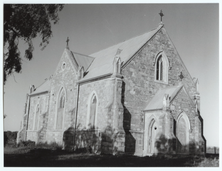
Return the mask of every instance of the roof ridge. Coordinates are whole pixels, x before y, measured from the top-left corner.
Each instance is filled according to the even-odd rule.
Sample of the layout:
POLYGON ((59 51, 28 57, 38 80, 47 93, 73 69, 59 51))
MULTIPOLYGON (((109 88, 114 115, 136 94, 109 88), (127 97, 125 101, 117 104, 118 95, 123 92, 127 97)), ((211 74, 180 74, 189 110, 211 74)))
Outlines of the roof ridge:
POLYGON ((92 55, 100 52, 110 48, 119 44, 120 44, 121 47, 121 44, 125 42, 136 38, 149 33, 155 30, 159 30, 163 25, 159 25, 159 26, 147 32, 145 32, 136 36, 132 37, 128 39, 124 39, 126 40, 120 42, 107 47, 101 50, 95 52, 89 55, 92 55))
POLYGON ((115 44, 106 48, 89 55, 95 57, 94 61, 91 64, 88 69, 87 68, 88 73, 84 78, 86 79, 96 77, 100 75, 101 75, 101 71, 107 73, 105 74, 112 73, 112 68, 111 64, 113 63, 113 59, 116 55, 118 49, 122 49, 124 51, 120 53, 121 60, 125 63, 120 67, 123 68, 127 65, 127 63, 131 61, 135 55, 136 54, 143 48, 145 44, 151 40, 161 29, 164 25, 160 25, 155 29, 147 32, 123 41, 115 44), (99 67, 103 67, 99 69, 98 70, 99 67))

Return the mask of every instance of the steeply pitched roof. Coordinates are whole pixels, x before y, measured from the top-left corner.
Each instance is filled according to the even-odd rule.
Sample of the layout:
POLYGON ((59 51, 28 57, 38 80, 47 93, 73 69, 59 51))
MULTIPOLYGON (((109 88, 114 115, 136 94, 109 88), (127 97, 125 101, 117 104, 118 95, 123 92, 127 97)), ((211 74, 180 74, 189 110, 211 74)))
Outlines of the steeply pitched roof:
POLYGON ((35 89, 35 91, 34 91, 29 95, 33 95, 41 93, 46 92, 50 90, 50 81, 51 83, 50 79, 46 79, 48 80, 45 80, 45 82, 43 82, 40 86, 35 89))
MULTIPOLYGON (((78 63, 76 64, 82 68, 83 66, 85 71, 90 65, 94 59, 95 58, 85 55, 70 51, 71 50, 66 49, 65 50, 70 58, 72 62, 78 63)), ((39 87, 37 87, 35 91, 34 91, 29 95, 33 95, 45 92, 50 90, 50 79, 47 79, 46 81, 42 83, 39 87)))
POLYGON ((120 54, 121 59, 125 64, 145 43, 148 42, 158 31, 158 30, 162 28, 162 25, 159 25, 157 28, 149 32, 139 36, 130 39, 112 46, 98 52, 94 53, 88 56, 96 57, 95 58, 95 59, 87 70, 87 75, 81 80, 85 80, 97 77, 102 75, 111 74, 113 71, 113 61, 115 57, 115 55, 118 49, 122 50, 120 54))
POLYGON ((181 89, 183 86, 181 85, 177 85, 179 86, 174 86, 168 87, 164 89, 160 89, 154 96, 145 108, 144 111, 151 110, 155 110, 164 108, 163 107, 163 99, 165 94, 168 94, 170 98, 170 101, 172 101, 176 95, 181 89))
POLYGON ((80 68, 83 67, 84 67, 85 72, 93 61, 94 59, 95 58, 86 55, 70 51, 69 49, 65 49, 65 50, 70 58, 72 62, 73 62, 79 66, 80 68))
MULTIPOLYGON (((125 64, 138 50, 156 34, 163 26, 164 25, 159 25, 157 28, 151 31, 136 37, 130 39, 112 46, 90 55, 85 55, 70 51, 69 49, 65 49, 72 62, 76 63, 79 67, 84 67, 84 71, 88 74, 84 77, 79 81, 82 81, 95 78, 104 75, 112 74, 113 70, 113 63, 117 50, 120 49, 122 50, 120 54, 121 60, 125 64)), ((48 91, 50 87, 50 80, 47 80, 33 92, 32 91, 31 95, 36 94, 43 92, 48 91)))
POLYGON ((77 63, 80 67, 84 67, 84 70, 87 70, 91 63, 93 62, 94 58, 86 55, 81 54, 74 52, 72 52, 72 54, 75 59, 77 63))

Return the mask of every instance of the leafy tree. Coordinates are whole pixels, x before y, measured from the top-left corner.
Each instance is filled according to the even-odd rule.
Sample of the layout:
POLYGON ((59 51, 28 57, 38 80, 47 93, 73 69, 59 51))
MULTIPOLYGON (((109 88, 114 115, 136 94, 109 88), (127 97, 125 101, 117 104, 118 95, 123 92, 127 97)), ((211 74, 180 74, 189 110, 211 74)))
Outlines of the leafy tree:
POLYGON ((4 58, 4 85, 8 76, 15 72, 19 73, 22 69, 22 60, 20 54, 20 52, 18 48, 19 40, 24 40, 28 44, 28 48, 25 51, 25 58, 29 60, 33 59, 33 52, 34 48, 32 43, 32 39, 38 36, 42 37, 41 38, 40 46, 43 50, 49 42, 49 39, 52 37, 51 24, 55 24, 59 21, 58 12, 63 9, 63 5, 47 4, 5 4, 4 7, 4 54, 3 52, 4 58))

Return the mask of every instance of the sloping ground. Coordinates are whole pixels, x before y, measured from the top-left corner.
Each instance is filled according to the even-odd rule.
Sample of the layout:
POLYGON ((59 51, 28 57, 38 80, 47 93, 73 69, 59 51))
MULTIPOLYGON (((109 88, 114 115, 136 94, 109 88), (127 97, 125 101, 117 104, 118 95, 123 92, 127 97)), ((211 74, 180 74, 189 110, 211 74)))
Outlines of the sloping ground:
POLYGON ((42 149, 33 149, 22 148, 18 149, 5 149, 4 160, 4 166, 7 167, 188 167, 199 167, 197 166, 205 167, 209 166, 210 167, 219 167, 219 155, 212 155, 204 157, 192 156, 185 156, 177 157, 179 156, 157 157, 142 157, 122 155, 117 156, 107 155, 98 155, 83 153, 76 154, 72 152, 68 152, 60 150, 42 149))

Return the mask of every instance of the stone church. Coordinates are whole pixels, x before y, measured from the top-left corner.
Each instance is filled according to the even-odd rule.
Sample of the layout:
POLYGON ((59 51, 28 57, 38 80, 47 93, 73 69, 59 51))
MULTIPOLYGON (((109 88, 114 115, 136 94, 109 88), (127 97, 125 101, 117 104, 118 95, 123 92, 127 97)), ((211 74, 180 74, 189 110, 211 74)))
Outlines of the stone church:
POLYGON ((161 22, 158 27, 151 31, 112 46, 90 55, 86 55, 71 51, 67 45, 63 53, 55 71, 51 77, 46 79, 44 83, 37 87, 31 86, 27 95, 22 127, 18 134, 17 142, 31 140, 37 143, 56 143, 62 146, 63 149, 71 150, 82 149, 91 149, 92 153, 112 154, 123 153, 142 156, 162 154, 205 154, 206 141, 203 135, 203 120, 200 114, 200 95, 198 89, 198 80, 191 76, 168 35, 163 23, 161 22))

